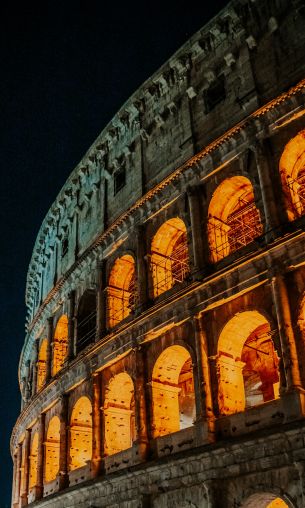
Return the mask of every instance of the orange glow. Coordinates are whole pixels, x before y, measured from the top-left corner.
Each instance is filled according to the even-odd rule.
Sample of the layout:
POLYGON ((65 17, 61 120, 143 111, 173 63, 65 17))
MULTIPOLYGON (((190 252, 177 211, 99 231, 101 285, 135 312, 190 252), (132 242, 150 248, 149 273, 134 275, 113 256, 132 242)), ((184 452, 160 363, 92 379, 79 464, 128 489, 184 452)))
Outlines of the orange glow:
POLYGON ((41 343, 38 357, 37 378, 37 391, 38 391, 42 388, 45 383, 46 379, 46 368, 47 346, 47 339, 43 339, 41 343))
POLYGON ((71 471, 81 467, 86 466, 88 461, 92 459, 92 406, 90 401, 87 397, 83 396, 77 401, 73 409, 71 417, 70 430, 70 469, 71 471))
POLYGON ((56 477, 59 471, 59 463, 60 441, 60 422, 59 417, 55 416, 50 420, 47 432, 45 447, 45 471, 44 469, 45 477, 45 481, 48 482, 53 481, 56 477))
POLYGON ((113 327, 129 315, 135 307, 135 298, 136 294, 135 287, 135 265, 134 258, 130 255, 124 255, 116 260, 112 268, 109 279, 107 303, 108 311, 108 321, 109 327, 113 327))
POLYGON ((111 455, 131 447, 132 443, 135 438, 134 405, 134 387, 132 379, 126 372, 122 372, 113 377, 109 382, 106 393, 104 406, 105 424, 105 454, 111 455))
POLYGON ((195 417, 195 400, 193 378, 192 362, 189 352, 183 347, 179 345, 175 345, 169 347, 163 351, 155 363, 152 376, 153 421, 153 429, 154 437, 160 436, 175 432, 192 425, 195 417))
POLYGON ((153 283, 153 293, 155 298, 172 287, 177 283, 182 282, 186 277, 189 272, 189 260, 187 240, 187 233, 185 223, 179 218, 172 218, 163 224, 154 236, 151 246, 151 267, 153 283))
POLYGON ((268 508, 288 508, 288 506, 282 499, 278 498, 276 498, 270 503, 265 507, 268 508))
POLYGON ((305 129, 287 143, 281 157, 279 167, 283 188, 284 194, 286 198, 286 203, 289 220, 293 220, 299 216, 303 215, 305 211, 305 129))
POLYGON ((259 212, 255 205, 253 190, 250 180, 242 176, 236 176, 228 178, 218 186, 213 195, 209 206, 208 215, 208 237, 211 261, 216 262, 227 256, 230 253, 235 251, 252 242, 254 239, 262 234, 262 227, 259 212))
POLYGON ((30 455, 29 460, 30 461, 29 466, 29 489, 30 489, 36 485, 37 481, 37 476, 38 454, 38 432, 35 432, 35 433, 32 438, 30 455))
POLYGON ((221 333, 218 343, 217 371, 218 377, 218 397, 220 414, 230 414, 242 411, 247 407, 254 406, 275 398, 279 397, 279 389, 278 358, 274 348, 270 326, 265 317, 257 311, 246 311, 237 314, 226 324, 221 333))
POLYGON ((55 375, 63 366, 64 362, 66 358, 68 345, 68 318, 66 315, 62 315, 58 321, 54 332, 53 349, 52 375, 55 375))

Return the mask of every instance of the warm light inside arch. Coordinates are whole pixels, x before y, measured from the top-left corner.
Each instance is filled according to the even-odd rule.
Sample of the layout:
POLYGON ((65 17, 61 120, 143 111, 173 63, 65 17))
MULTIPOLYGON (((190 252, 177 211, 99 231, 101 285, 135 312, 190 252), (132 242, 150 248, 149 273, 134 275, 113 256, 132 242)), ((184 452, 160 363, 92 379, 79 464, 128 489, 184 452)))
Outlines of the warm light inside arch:
POLYGON ((38 356, 37 375, 37 391, 38 391, 42 388, 46 381, 46 371, 47 349, 47 339, 43 339, 41 343, 38 356))
POLYGON ((92 457, 92 404, 88 397, 82 396, 77 401, 72 411, 70 423, 70 471, 74 470, 78 468, 86 466, 88 462, 92 457))
POLYGON ((173 345, 164 350, 158 358, 154 366, 152 376, 153 423, 153 429, 154 437, 160 436, 175 432, 192 425, 195 417, 195 401, 192 360, 189 352, 183 346, 177 345, 173 345))
POLYGON ((254 310, 239 313, 229 320, 221 332, 218 343, 217 367, 218 379, 218 401, 220 414, 230 414, 242 411, 247 407, 251 407, 275 398, 279 397, 279 373, 278 368, 279 360, 273 344, 273 333, 267 320, 260 312, 254 310))
POLYGON ((57 475, 59 471, 60 447, 60 421, 58 417, 54 416, 50 421, 48 427, 46 438, 45 449, 45 469, 44 473, 45 477, 45 481, 48 482, 55 480, 57 475))
POLYGON ((255 508, 259 507, 264 508, 288 508, 288 504, 281 498, 272 493, 258 493, 253 495, 244 503, 243 502, 242 508, 255 508))
POLYGON ((33 488, 37 483, 37 477, 38 455, 38 432, 35 432, 33 436, 32 436, 30 453, 29 462, 29 489, 33 488))
POLYGON ((237 250, 250 243, 257 237, 261 235, 263 231, 259 212, 255 204, 253 189, 252 185, 249 179, 243 176, 234 176, 223 181, 216 189, 211 199, 208 211, 208 238, 211 261, 216 262, 227 256, 228 254, 237 250))
POLYGON ((159 228, 152 241, 151 248, 151 266, 153 285, 153 296, 156 297, 173 287, 176 283, 183 282, 189 272, 189 257, 187 239, 187 232, 185 224, 180 218, 176 217, 168 220, 159 228))
POLYGON ((305 130, 302 130, 299 134, 289 141, 285 147, 280 160, 279 167, 284 194, 286 198, 287 211, 289 220, 293 220, 299 216, 303 215, 305 211, 305 130))
POLYGON ((68 343, 68 318, 66 315, 62 315, 58 321, 55 329, 53 343, 53 352, 52 371, 52 375, 54 375, 62 368, 65 361, 67 355, 68 343))
POLYGON ((107 299, 108 315, 108 321, 109 327, 113 327, 125 318, 131 313, 135 306, 136 289, 135 288, 135 262, 132 256, 126 254, 116 260, 112 268, 109 279, 107 299))
POLYGON ((126 372, 122 372, 113 377, 110 381, 106 390, 104 406, 105 424, 105 454, 111 455, 131 447, 135 436, 134 403, 134 387, 132 379, 126 372))

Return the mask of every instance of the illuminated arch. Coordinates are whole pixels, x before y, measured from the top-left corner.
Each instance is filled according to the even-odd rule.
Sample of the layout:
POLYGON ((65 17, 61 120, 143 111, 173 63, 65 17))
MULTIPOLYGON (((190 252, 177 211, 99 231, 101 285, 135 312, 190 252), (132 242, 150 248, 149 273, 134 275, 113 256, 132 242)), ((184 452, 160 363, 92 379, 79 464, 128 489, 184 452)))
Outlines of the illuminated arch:
POLYGON ((31 446, 31 450, 29 460, 29 489, 33 488, 37 483, 37 477, 38 455, 38 432, 35 432, 33 436, 32 435, 31 446))
POLYGON ((223 181, 216 189, 211 199, 208 211, 208 237, 211 261, 216 262, 227 256, 228 254, 237 250, 250 243, 257 237, 261 235, 263 231, 259 212, 255 204, 253 189, 252 185, 249 179, 243 176, 234 176, 223 181))
POLYGON ((45 481, 48 482, 55 480, 57 475, 59 471, 60 459, 60 421, 58 417, 54 416, 50 421, 48 427, 46 438, 45 449, 45 481))
POLYGON ((132 379, 126 372, 122 372, 113 377, 109 382, 106 392, 104 405, 105 425, 105 451, 108 456, 131 447, 135 436, 134 405, 134 387, 132 379))
POLYGON ((76 344, 77 354, 89 345, 94 342, 95 338, 96 328, 96 292, 92 289, 87 289, 83 294, 79 302, 77 316, 77 342, 76 344))
POLYGON ((107 299, 108 317, 108 323, 109 327, 113 327, 129 315, 135 307, 135 298, 136 294, 135 285, 135 263, 134 258, 130 255, 124 255, 116 260, 112 268, 109 279, 107 299))
POLYGON ((246 502, 242 504, 242 508, 257 508, 258 506, 261 508, 289 508, 289 505, 281 498, 272 493, 260 493, 252 495, 248 498, 246 502))
POLYGON ((52 375, 54 375, 62 368, 67 355, 68 343, 68 318, 66 315, 62 315, 58 321, 55 329, 53 343, 53 352, 52 371, 52 375))
POLYGON ((158 358, 154 366, 152 376, 153 425, 154 437, 157 437, 175 432, 192 425, 195 417, 195 402, 192 361, 190 354, 183 346, 177 345, 173 345, 164 350, 158 358))
POLYGON ((278 365, 279 361, 275 350, 272 338, 273 333, 267 320, 258 310, 240 312, 229 320, 221 332, 218 343, 217 369, 218 375, 218 399, 220 414, 230 414, 242 411, 247 407, 254 406, 275 398, 279 397, 279 380, 278 365))
POLYGON ((38 356, 37 377, 37 391, 39 391, 44 385, 46 381, 46 371, 47 349, 47 339, 43 339, 41 343, 38 356))
POLYGON ((304 215, 305 211, 305 130, 298 133, 299 134, 290 140, 285 147, 280 160, 279 167, 283 189, 286 200, 288 216, 289 220, 293 220, 299 216, 304 215))
POLYGON ((183 282, 189 272, 189 259, 187 239, 187 232, 185 224, 181 219, 176 217, 167 221, 159 228, 152 241, 151 248, 151 267, 153 283, 153 296, 156 297, 173 287, 176 283, 183 282))
POLYGON ((74 470, 78 468, 86 466, 88 462, 92 457, 92 405, 88 397, 83 396, 78 399, 73 408, 70 423, 70 471, 74 470))

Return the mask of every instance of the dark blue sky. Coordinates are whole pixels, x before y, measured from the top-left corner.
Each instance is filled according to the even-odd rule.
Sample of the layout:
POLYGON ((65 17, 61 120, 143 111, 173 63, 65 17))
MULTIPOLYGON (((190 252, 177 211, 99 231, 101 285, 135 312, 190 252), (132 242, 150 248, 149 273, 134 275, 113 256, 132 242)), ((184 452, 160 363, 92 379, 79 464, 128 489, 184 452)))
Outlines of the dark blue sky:
POLYGON ((0 284, 0 326, 1 332, 0 349, 1 396, 0 415, 1 470, 0 479, 0 508, 9 507, 11 490, 11 461, 9 451, 9 440, 12 427, 19 412, 20 401, 17 377, 18 360, 24 339, 25 306, 24 297, 26 273, 35 239, 44 216, 69 174, 106 124, 130 95, 196 31, 225 5, 228 1, 199 2, 172 0, 148 2, 108 2, 93 0, 45 0, 36 5, 33 1, 19 1, 7 0, 0 8, 0 61, 1 68, 0 91, 0 108, 1 120, 0 149, 1 179, 0 183, 1 259, 0 284))

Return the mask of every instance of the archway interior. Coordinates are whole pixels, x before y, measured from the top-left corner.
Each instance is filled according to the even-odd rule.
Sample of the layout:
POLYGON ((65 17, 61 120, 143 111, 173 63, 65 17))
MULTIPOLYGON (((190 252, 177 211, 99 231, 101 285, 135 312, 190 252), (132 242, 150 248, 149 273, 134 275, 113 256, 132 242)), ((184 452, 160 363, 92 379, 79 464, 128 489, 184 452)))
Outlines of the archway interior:
POLYGON ((231 414, 242 411, 247 408, 275 399, 279 396, 279 359, 274 348, 273 335, 269 323, 265 317, 257 311, 246 311, 237 314, 226 324, 219 338, 218 345, 217 370, 218 378, 218 398, 219 410, 221 414, 231 414))
POLYGON ((279 166, 283 188, 285 194, 287 199, 287 209, 289 220, 293 220, 297 217, 303 215, 305 211, 305 129, 288 142, 284 149, 283 153, 281 157, 279 166))
POLYGON ((281 498, 272 493, 258 493, 251 496, 242 506, 242 508, 257 508, 258 506, 262 508, 289 508, 286 502, 281 498))
POLYGON ((122 372, 113 377, 110 381, 106 390, 104 407, 105 425, 105 454, 110 455, 122 451, 131 447, 135 439, 134 396, 134 387, 132 379, 126 372, 122 372))
POLYGON ((38 356, 37 377, 37 391, 38 391, 44 386, 46 379, 46 371, 47 349, 47 339, 43 339, 41 343, 38 356))
POLYGON ((86 466, 88 462, 92 457, 92 406, 90 401, 87 397, 83 396, 76 402, 72 412, 70 427, 70 471, 74 470, 78 468, 86 466))
POLYGON ((55 480, 57 475, 59 471, 60 447, 60 421, 58 417, 54 416, 50 421, 48 427, 46 438, 45 449, 45 481, 48 482, 55 480))
POLYGON ((179 218, 172 218, 164 223, 158 230, 152 241, 151 248, 151 267, 153 286, 153 296, 156 297, 168 290, 176 284, 184 281, 189 272, 189 258, 187 240, 187 233, 185 223, 179 218))
POLYGON ((96 295, 94 290, 86 290, 82 296, 80 300, 78 308, 77 321, 77 353, 81 351, 95 340, 96 324, 96 295))
POLYGON ((130 255, 124 255, 116 260, 112 268, 109 279, 107 298, 108 321, 109 327, 113 327, 129 315, 135 307, 136 294, 135 283, 135 263, 134 258, 130 255))
POLYGON ((62 368, 65 361, 67 355, 68 343, 68 318, 66 315, 62 315, 58 321, 55 329, 53 343, 53 352, 52 371, 52 375, 54 375, 62 368))
POLYGON ((219 261, 230 253, 239 249, 250 243, 256 238, 262 234, 263 230, 258 209, 255 204, 253 189, 250 180, 242 176, 234 176, 225 180, 218 186, 213 195, 209 206, 208 215, 208 237, 211 261, 215 262, 219 261))
POLYGON ((31 444, 31 448, 29 460, 29 489, 33 488, 37 483, 37 477, 38 455, 38 432, 35 432, 33 436, 32 437, 31 444))
POLYGON ((183 347, 179 345, 175 345, 169 347, 163 351, 157 360, 154 366, 152 376, 153 423, 154 438, 160 436, 172 433, 191 426, 195 418, 195 399, 192 361, 189 352, 183 347))

